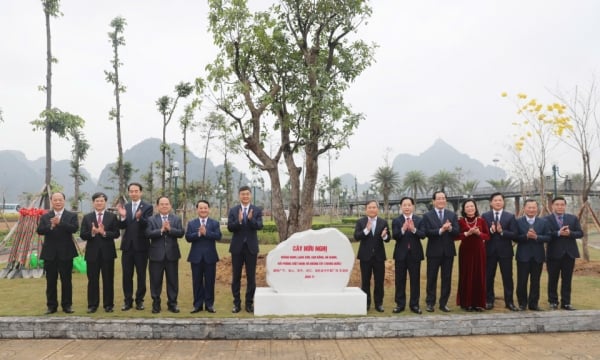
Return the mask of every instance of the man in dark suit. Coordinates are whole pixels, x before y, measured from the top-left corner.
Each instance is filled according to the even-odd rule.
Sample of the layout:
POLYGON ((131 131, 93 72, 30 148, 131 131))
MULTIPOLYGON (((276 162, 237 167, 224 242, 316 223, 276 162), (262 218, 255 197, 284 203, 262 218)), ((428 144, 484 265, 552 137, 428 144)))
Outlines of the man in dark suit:
POLYGON ((575 259, 580 257, 576 239, 583 237, 583 232, 578 218, 574 215, 566 213, 566 201, 564 197, 557 197, 552 200, 552 207, 553 213, 549 215, 545 218, 549 223, 551 231, 551 239, 547 246, 548 295, 548 299, 550 304, 551 309, 557 309, 559 300, 557 291, 559 276, 561 279, 561 308, 567 310, 576 310, 571 304, 571 284, 575 263, 575 259))
POLYGON ((87 290, 88 306, 87 313, 95 313, 99 306, 99 283, 100 273, 102 274, 103 302, 103 307, 106 312, 113 312, 114 304, 114 262, 116 257, 115 240, 119 235, 118 220, 116 215, 106 210, 107 196, 101 192, 96 192, 92 196, 94 211, 85 215, 82 220, 80 234, 81 239, 87 241, 85 255, 87 267, 88 286, 87 290))
POLYGON ((242 186, 239 190, 240 205, 235 206, 229 210, 227 228, 233 234, 230 244, 229 251, 232 257, 232 283, 231 287, 233 296, 233 306, 232 313, 238 313, 241 309, 241 298, 240 296, 242 269, 245 265, 246 271, 247 287, 245 297, 245 307, 246 311, 251 313, 255 310, 253 305, 256 286, 256 266, 259 247, 258 242, 257 231, 263 229, 262 213, 261 209, 251 204, 252 194, 249 186, 242 186))
POLYGON ((493 309, 495 300, 494 285, 496 270, 499 265, 503 283, 505 307, 513 311, 518 311, 518 308, 514 305, 513 296, 514 287, 513 278, 513 244, 518 230, 515 216, 511 213, 504 210, 504 197, 502 193, 497 192, 490 195, 490 206, 493 209, 481 215, 490 227, 490 240, 486 242, 486 309, 489 310, 493 309))
POLYGON ((532 199, 527 199, 524 203, 524 215, 517 220, 518 233, 516 238, 518 243, 516 252, 517 268, 517 287, 516 292, 520 310, 523 311, 527 309, 537 311, 541 310, 538 305, 540 293, 540 280, 545 254, 544 243, 549 242, 551 234, 550 226, 545 219, 538 217, 538 205, 536 200, 532 199), (527 292, 527 284, 530 280, 530 285, 529 296, 527 292))
POLYGON ((421 240, 425 237, 425 233, 419 229, 422 219, 418 216, 414 215, 414 200, 410 197, 403 197, 400 202, 402 214, 392 221, 392 231, 393 237, 396 241, 393 256, 395 263, 395 298, 396 306, 393 310, 393 313, 398 313, 404 311, 406 303, 406 282, 407 270, 410 280, 410 294, 409 307, 412 312, 418 314, 422 313, 419 306, 420 296, 420 274, 421 262, 424 258, 423 250, 421 240))
POLYGON ((175 313, 179 313, 180 311, 177 305, 178 287, 178 263, 181 255, 178 243, 178 238, 183 237, 185 233, 183 229, 181 218, 171 213, 171 204, 167 196, 162 196, 157 199, 157 205, 158 213, 148 219, 148 226, 146 231, 146 235, 151 241, 150 247, 148 252, 149 258, 150 290, 153 301, 152 308, 152 313, 159 313, 161 309, 161 293, 163 281, 163 273, 166 277, 167 299, 168 311, 175 313))
POLYGON ((58 277, 60 274, 61 286, 61 304, 62 308, 65 313, 73 313, 72 304, 72 274, 73 260, 78 254, 74 243, 73 234, 79 229, 77 214, 64 209, 65 201, 65 194, 58 192, 51 194, 51 200, 52 210, 42 216, 36 231, 40 235, 44 235, 44 240, 40 256, 40 259, 44 260, 44 268, 46 275, 46 287, 47 309, 46 314, 51 314, 56 312, 58 307, 57 292, 57 283, 58 277))
POLYGON ((209 313, 215 313, 214 304, 214 292, 216 276, 216 264, 219 260, 218 254, 216 248, 216 242, 222 238, 219 222, 208 217, 210 212, 210 206, 208 201, 204 200, 199 200, 196 205, 198 217, 188 222, 185 237, 187 241, 192 243, 187 261, 191 264, 193 292, 193 309, 190 313, 196 313, 202 311, 204 306, 209 313))
POLYGON ((124 296, 124 304, 121 310, 126 311, 132 308, 134 299, 133 296, 133 282, 134 268, 137 275, 137 289, 135 293, 136 310, 144 310, 144 298, 146 291, 146 274, 148 263, 148 249, 150 244, 148 239, 145 234, 147 223, 147 219, 153 215, 153 208, 151 204, 141 200, 142 192, 142 185, 134 182, 129 184, 128 189, 129 196, 131 201, 124 206, 118 204, 118 210, 120 217, 119 227, 126 230, 121 238, 121 245, 122 255, 121 259, 122 267, 122 284, 124 296))
POLYGON ((446 205, 446 194, 442 191, 435 191, 432 197, 434 208, 428 212, 424 214, 420 229, 424 232, 428 239, 426 250, 427 261, 426 306, 427 312, 433 312, 436 300, 436 292, 438 272, 441 272, 441 288, 439 302, 439 309, 445 312, 449 312, 450 310, 447 305, 451 290, 452 271, 454 258, 456 256, 455 239, 458 235, 459 227, 456 214, 452 211, 445 209, 446 205))
POLYGON ((366 208, 366 216, 361 218, 356 222, 354 234, 354 239, 360 242, 357 256, 360 261, 361 279, 361 290, 367 294, 367 310, 369 310, 371 302, 370 285, 372 276, 374 279, 374 288, 373 297, 376 311, 383 312, 384 283, 386 252, 385 254, 384 241, 389 243, 390 237, 387 220, 378 217, 379 205, 375 200, 367 201, 366 208))

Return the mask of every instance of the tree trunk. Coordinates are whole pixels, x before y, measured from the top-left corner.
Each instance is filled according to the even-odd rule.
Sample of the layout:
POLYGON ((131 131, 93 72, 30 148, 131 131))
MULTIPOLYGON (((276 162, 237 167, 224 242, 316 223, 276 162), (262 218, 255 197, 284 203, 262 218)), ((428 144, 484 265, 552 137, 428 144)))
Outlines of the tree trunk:
MULTIPOLYGON (((52 62, 51 39, 50 14, 45 8, 46 37, 47 53, 46 93, 46 111, 48 112, 52 109, 52 104, 51 100, 52 96, 52 62)), ((50 115, 46 114, 45 143, 46 158, 45 181, 45 188, 47 192, 49 192, 51 188, 52 170, 51 137, 51 128, 48 117, 50 115)), ((44 209, 50 209, 50 203, 49 199, 52 194, 47 193, 44 197, 44 209)))

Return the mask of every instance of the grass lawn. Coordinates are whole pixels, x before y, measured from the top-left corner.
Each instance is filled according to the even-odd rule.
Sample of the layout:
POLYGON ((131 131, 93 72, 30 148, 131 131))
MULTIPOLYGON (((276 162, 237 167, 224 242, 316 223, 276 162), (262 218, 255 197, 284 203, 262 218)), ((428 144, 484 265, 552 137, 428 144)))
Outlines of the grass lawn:
MULTIPOLYGON (((163 311, 159 314, 152 314, 149 287, 146 296, 146 309, 142 311, 131 310, 126 312, 120 310, 123 300, 121 286, 121 272, 120 257, 115 260, 115 312, 110 314, 104 313, 101 307, 96 314, 86 315, 87 303, 86 296, 87 278, 85 274, 73 273, 73 307, 76 315, 97 318, 146 318, 165 317, 184 318, 197 317, 220 318, 248 318, 254 316, 243 311, 237 314, 231 314, 232 300, 230 285, 229 269, 223 269, 228 271, 221 281, 217 281, 215 307, 217 314, 203 312, 193 315, 189 313, 192 308, 191 272, 189 264, 185 260, 189 251, 189 245, 183 238, 180 243, 183 256, 179 263, 179 295, 178 300, 181 313, 175 314, 166 311, 166 290, 162 292, 163 311)), ((45 301, 45 278, 35 279, 0 279, 0 316, 38 316, 43 314, 46 308, 45 301)), ((572 304, 578 309, 600 309, 600 277, 597 270, 583 275, 575 274, 573 281, 572 304)), ((413 315, 408 310, 398 315, 390 313, 394 306, 394 297, 393 260, 388 260, 387 265, 384 303, 385 313, 378 313, 373 310, 369 311, 368 316, 404 316, 413 315)), ((455 301, 458 279, 458 258, 455 258, 451 298, 449 304, 452 310, 451 315, 465 314, 455 305, 455 301)), ((506 312, 502 298, 502 286, 499 270, 496 277, 496 308, 491 312, 498 313, 506 312)), ((547 276, 545 269, 542 276, 540 306, 547 310, 547 276)), ((590 248, 592 267, 596 270, 600 267, 600 250, 590 248)), ((424 310, 425 288, 425 269, 426 261, 423 261, 421 275, 421 305, 424 310)), ((220 243, 217 248, 221 258, 229 257, 228 244, 220 243)), ((385 245, 388 258, 393 254, 394 240, 385 245)), ((266 254, 276 245, 260 245, 261 254, 266 254)), ((351 280, 351 286, 359 286, 354 275, 351 280)), ((59 308, 58 316, 72 316, 62 313, 59 308)), ((358 243, 352 243, 353 249, 357 251, 358 243)), ((242 299, 246 284, 242 283, 242 299)), ((513 276, 516 284, 516 268, 513 276)), ((0 268, 4 268, 7 264, 0 264, 0 268)), ((439 278, 438 280, 438 298, 439 296, 439 278)), ((433 314, 441 314, 438 310, 433 314)))

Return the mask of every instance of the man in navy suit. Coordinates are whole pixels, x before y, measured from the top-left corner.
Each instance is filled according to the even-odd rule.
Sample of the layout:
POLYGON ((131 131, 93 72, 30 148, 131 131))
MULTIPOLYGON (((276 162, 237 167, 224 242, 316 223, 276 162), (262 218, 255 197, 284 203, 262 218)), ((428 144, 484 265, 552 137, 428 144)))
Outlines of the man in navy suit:
POLYGON ((385 255, 384 241, 389 243, 390 237, 387 221, 377 216, 378 215, 379 205, 376 200, 369 200, 366 205, 366 216, 361 218, 356 222, 354 234, 354 239, 360 242, 357 256, 360 261, 361 279, 361 289, 367 294, 367 311, 370 307, 371 301, 370 287, 371 277, 374 277, 374 288, 373 297, 376 311, 383 312, 384 282, 386 253, 385 255))
POLYGON ((393 237, 396 241, 393 256, 395 263, 395 298, 396 306, 393 310, 393 313, 398 313, 404 310, 406 303, 406 284, 407 270, 410 280, 410 296, 409 307, 412 312, 418 314, 422 313, 419 306, 420 296, 420 274, 421 262, 424 258, 423 250, 421 240, 425 237, 425 233, 419 229, 422 219, 414 214, 414 200, 410 197, 403 197, 400 202, 402 214, 392 221, 392 231, 393 237))
POLYGON ((216 276, 216 264, 219 260, 218 254, 216 248, 216 242, 222 238, 219 222, 208 217, 210 210, 209 202, 205 200, 199 200, 196 205, 198 217, 188 222, 185 237, 187 241, 192 243, 187 261, 191 264, 193 292, 193 309, 190 313, 196 313, 202 311, 204 306, 209 313, 215 313, 214 304, 214 291, 216 276))
POLYGON ((121 259, 122 267, 122 284, 124 296, 124 304, 121 310, 126 311, 132 308, 134 299, 133 296, 133 281, 134 269, 137 275, 137 289, 135 293, 136 310, 144 310, 144 298, 146 291, 146 274, 148 263, 148 249, 150 244, 145 232, 147 225, 147 219, 153 215, 153 208, 151 204, 141 200, 142 192, 142 185, 138 183, 133 182, 128 185, 128 192, 131 201, 123 207, 120 203, 118 206, 118 211, 120 216, 119 229, 126 229, 121 238, 121 245, 122 255, 121 259))
POLYGON ((247 287, 245 297, 245 310, 251 314, 254 310, 254 297, 256 286, 256 266, 258 253, 259 249, 257 231, 263 229, 262 213, 261 209, 255 205, 251 204, 252 194, 249 186, 242 186, 239 190, 240 205, 235 206, 229 210, 227 228, 233 234, 230 244, 229 251, 232 257, 232 283, 231 287, 233 296, 233 305, 232 313, 238 313, 241 309, 241 295, 240 297, 242 269, 245 265, 246 271, 247 287))
POLYGON ((445 192, 441 191, 436 191, 432 196, 434 208, 428 212, 424 214, 420 229, 424 232, 428 239, 426 251, 427 261, 426 310, 433 313, 436 300, 436 292, 438 272, 441 272, 441 288, 439 302, 439 309, 445 312, 451 312, 447 305, 451 290, 452 271, 454 258, 456 256, 455 239, 458 236, 459 228, 457 217, 455 213, 445 208, 447 201, 445 192))
POLYGON ((148 253, 149 261, 150 288, 151 296, 153 300, 152 309, 152 313, 159 313, 161 309, 161 295, 163 280, 163 274, 166 278, 166 283, 168 312, 179 313, 180 311, 177 305, 178 287, 178 263, 181 256, 177 238, 184 237, 184 232, 181 219, 176 215, 171 213, 171 206, 170 201, 167 196, 162 196, 157 199, 157 205, 158 213, 148 219, 148 225, 146 231, 146 235, 151 241, 148 253))
POLYGON ((551 235, 550 227, 548 223, 545 219, 538 217, 538 205, 536 200, 532 199, 527 199, 524 203, 524 215, 517 220, 518 233, 516 238, 518 243, 516 252, 517 268, 517 287, 516 292, 520 310, 523 311, 528 308, 535 311, 540 311, 539 305, 540 287, 540 280, 545 254, 544 243, 549 242, 551 235), (529 296, 527 292, 527 284, 529 280, 530 285, 529 296))
POLYGON ((114 262, 116 257, 115 240, 119 235, 118 220, 116 215, 106 210, 107 196, 101 192, 96 192, 92 196, 94 211, 87 214, 82 219, 80 235, 81 239, 87 241, 86 245, 85 258, 87 266, 88 288, 87 287, 88 308, 87 313, 95 313, 99 305, 99 282, 100 274, 102 274, 103 302, 103 307, 106 312, 113 312, 114 302, 114 262))
POLYGON ((504 210, 504 197, 502 193, 496 192, 491 195, 489 200, 492 210, 482 214, 482 217, 490 227, 490 239, 486 243, 486 310, 493 310, 495 297, 494 288, 494 284, 497 267, 499 266, 502 278, 504 294, 505 307, 513 311, 518 311, 518 308, 514 305, 513 296, 514 287, 513 278, 513 242, 518 231, 515 216, 511 213, 504 210))
POLYGON ((564 197, 557 197, 552 200, 552 207, 553 213, 546 217, 551 229, 551 239, 547 246, 548 295, 548 299, 550 304, 551 309, 557 309, 559 300, 557 291, 559 275, 561 279, 561 308, 567 310, 576 310, 571 304, 571 288, 572 276, 575 264, 575 259, 580 257, 576 239, 583 237, 583 232, 578 218, 574 215, 566 213, 566 201, 564 197))
POLYGON ((65 313, 73 313, 72 304, 72 274, 73 260, 78 254, 73 239, 73 235, 79 228, 77 215, 76 213, 65 210, 65 194, 58 192, 51 194, 51 199, 52 210, 41 216, 37 229, 37 233, 44 236, 44 240, 40 256, 40 259, 44 260, 44 268, 46 275, 46 286, 47 308, 46 314, 51 314, 56 312, 58 307, 57 292, 57 281, 60 274, 61 288, 61 304, 62 308, 65 313))

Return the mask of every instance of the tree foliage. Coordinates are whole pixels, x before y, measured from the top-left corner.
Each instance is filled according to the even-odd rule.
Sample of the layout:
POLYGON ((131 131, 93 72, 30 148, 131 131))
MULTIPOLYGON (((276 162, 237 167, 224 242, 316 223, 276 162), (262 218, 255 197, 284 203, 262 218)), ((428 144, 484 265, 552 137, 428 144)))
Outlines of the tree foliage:
POLYGON ((294 232, 309 229, 312 222, 313 196, 317 184, 319 156, 331 149, 339 149, 345 146, 362 118, 362 114, 354 113, 344 101, 344 93, 350 85, 372 62, 374 46, 355 38, 354 33, 371 16, 371 9, 366 1, 323 0, 316 2, 301 0, 280 0, 266 11, 250 12, 245 0, 210 0, 209 29, 220 52, 214 62, 207 67, 209 80, 218 109, 227 115, 229 128, 234 129, 251 164, 268 173, 273 197, 273 212, 281 241, 294 232), (290 180, 290 194, 289 217, 284 211, 279 162, 284 164, 290 180), (278 133, 278 140, 274 145, 269 138, 269 133, 278 133))
POLYGON ((423 193, 428 190, 427 187, 427 178, 423 172, 419 170, 412 170, 407 172, 402 180, 403 190, 410 191, 411 197, 416 200, 419 193, 423 193))
POLYGON ((127 183, 125 173, 126 169, 124 164, 122 143, 121 126, 121 102, 120 100, 121 94, 126 92, 126 88, 123 84, 119 76, 119 69, 123 64, 120 59, 119 54, 119 47, 125 46, 124 29, 127 23, 124 18, 117 16, 111 21, 110 26, 114 30, 108 33, 109 39, 111 43, 113 51, 113 57, 111 61, 112 71, 104 71, 106 81, 114 86, 113 92, 115 97, 115 107, 110 110, 109 115, 109 120, 115 120, 116 124, 118 154, 116 168, 116 172, 118 179, 119 186, 118 191, 120 200, 125 197, 125 188, 127 183))
POLYGON ((395 190, 401 186, 402 182, 398 173, 397 174, 391 166, 387 165, 378 168, 373 176, 372 182, 376 187, 383 197, 385 217, 389 219, 389 200, 390 196, 395 190))

